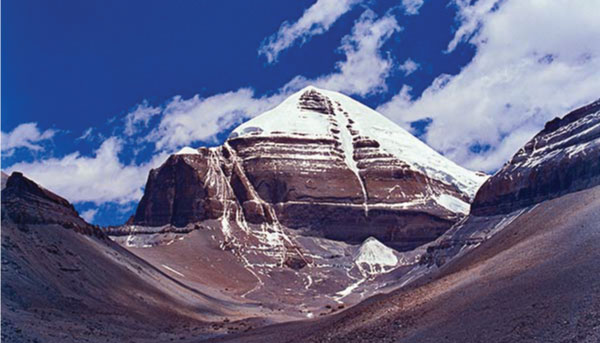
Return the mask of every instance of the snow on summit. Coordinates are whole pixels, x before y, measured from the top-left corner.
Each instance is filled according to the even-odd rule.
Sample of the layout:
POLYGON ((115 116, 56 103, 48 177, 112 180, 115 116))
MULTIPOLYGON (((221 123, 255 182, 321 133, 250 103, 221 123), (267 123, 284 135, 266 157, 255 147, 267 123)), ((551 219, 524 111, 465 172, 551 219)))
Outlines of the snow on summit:
POLYGON ((183 147, 183 148, 179 150, 179 151, 174 154, 176 155, 195 154, 199 154, 200 153, 196 149, 189 147, 183 147))
MULTIPOLYGON (((455 186, 472 199, 480 185, 486 180, 488 176, 465 169, 444 157, 408 132, 378 112, 345 95, 337 92, 320 89, 313 86, 308 86, 292 95, 276 107, 252 119, 236 128, 232 133, 230 138, 245 136, 295 136, 299 137, 324 138, 332 137, 330 126, 331 122, 323 115, 324 111, 332 111, 339 124, 344 127, 346 122, 352 124, 354 130, 359 131, 361 137, 375 140, 383 150, 399 159, 415 169, 435 179, 455 186), (319 96, 327 100, 323 103, 319 103, 319 96)), ((344 143, 344 151, 350 149, 349 145, 344 143)), ((340 137, 344 140, 343 129, 340 137)))

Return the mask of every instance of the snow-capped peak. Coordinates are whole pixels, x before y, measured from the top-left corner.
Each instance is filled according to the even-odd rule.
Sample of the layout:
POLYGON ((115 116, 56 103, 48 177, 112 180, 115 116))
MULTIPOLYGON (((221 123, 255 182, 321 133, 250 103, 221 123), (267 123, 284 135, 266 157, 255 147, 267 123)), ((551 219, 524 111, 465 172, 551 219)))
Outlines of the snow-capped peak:
MULTIPOLYGON (((455 186, 472 199, 480 185, 486 180, 488 176, 464 169, 440 154, 399 126, 378 112, 345 95, 337 92, 325 90, 312 86, 308 86, 290 96, 279 105, 271 110, 264 113, 241 125, 232 132, 231 138, 246 136, 286 136, 310 138, 332 138, 334 134, 331 129, 332 117, 336 120, 342 132, 350 122, 353 131, 362 137, 377 141, 381 149, 397 158, 417 170, 432 178, 455 186)), ((350 149, 347 143, 343 145, 344 151, 350 149)), ((340 132, 341 139, 345 136, 340 132)))

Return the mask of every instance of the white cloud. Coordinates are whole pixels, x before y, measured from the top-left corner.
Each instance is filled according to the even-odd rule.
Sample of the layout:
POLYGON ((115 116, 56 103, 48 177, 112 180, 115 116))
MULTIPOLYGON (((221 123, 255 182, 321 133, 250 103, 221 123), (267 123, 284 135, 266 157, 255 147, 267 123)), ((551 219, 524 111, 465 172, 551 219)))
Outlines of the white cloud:
POLYGON ((393 33, 401 30, 393 15, 388 14, 378 19, 373 11, 367 9, 354 24, 351 34, 344 37, 339 50, 345 54, 346 59, 337 63, 335 72, 312 80, 298 75, 283 88, 293 90, 300 89, 310 84, 323 88, 342 92, 348 94, 357 94, 363 96, 387 90, 386 80, 392 70, 393 62, 390 56, 382 56, 380 51, 384 43, 390 38, 393 33))
POLYGON ((552 118, 600 97, 600 45, 596 43, 600 33, 600 24, 595 13, 600 13, 600 1, 581 2, 576 6, 569 0, 544 1, 540 0, 525 1, 509 0, 497 4, 493 1, 482 0, 470 6, 467 1, 459 1, 463 25, 457 31, 455 41, 460 42, 466 40, 477 48, 475 57, 457 76, 440 75, 417 100, 410 99, 410 88, 406 87, 388 103, 377 109, 407 126, 409 122, 429 118, 433 119, 424 136, 427 143, 450 158, 467 167, 489 171, 497 169, 552 118), (481 152, 473 151, 475 147, 483 147, 481 152))
POLYGON ((497 7, 504 0, 479 0, 473 5, 471 5, 472 0, 454 0, 454 3, 458 9, 457 18, 460 23, 459 27, 456 31, 454 37, 448 46, 447 51, 450 52, 454 50, 459 43, 466 41, 473 36, 482 25, 482 23, 493 8, 497 7))
POLYGON ((407 76, 415 72, 420 66, 419 64, 412 60, 413 59, 408 58, 403 64, 399 66, 399 69, 404 72, 404 75, 407 76))
POLYGON ((129 136, 131 136, 138 132, 140 124, 142 124, 144 128, 148 126, 148 124, 152 117, 157 115, 161 113, 161 109, 157 107, 153 107, 149 106, 148 102, 144 100, 141 104, 138 104, 134 110, 126 115, 125 120, 125 126, 124 133, 129 136))
POLYGON ((265 39, 259 48, 259 55, 264 55, 269 63, 276 62, 280 53, 293 45, 298 39, 302 44, 313 36, 325 33, 337 20, 341 16, 352 9, 351 8, 362 0, 317 0, 310 8, 306 9, 300 19, 292 24, 286 21, 281 26, 278 32, 265 39))
POLYGON ((82 135, 75 140, 91 140, 93 131, 93 128, 91 127, 87 129, 86 129, 82 135))
POLYGON ((203 99, 197 95, 186 100, 178 96, 172 99, 165 107, 158 127, 148 136, 148 140, 154 142, 157 150, 167 149, 171 151, 195 141, 216 142, 216 135, 235 124, 268 110, 283 100, 283 93, 259 98, 255 97, 252 89, 242 88, 236 91, 218 94, 203 99))
POLYGON ((400 91, 387 102, 382 104, 376 108, 377 111, 389 117, 408 130, 410 130, 410 121, 414 121, 426 118, 426 115, 412 116, 410 111, 413 105, 411 95, 412 87, 403 84, 400 91))
POLYGON ((15 164, 7 168, 7 172, 20 171, 30 178, 47 188, 73 202, 92 202, 99 205, 105 202, 116 202, 122 204, 132 201, 138 201, 142 195, 142 189, 145 183, 147 175, 150 169, 159 166, 169 155, 165 153, 157 153, 150 161, 137 165, 133 164, 127 165, 120 162, 119 155, 124 143, 114 136, 105 141, 95 152, 93 157, 83 156, 76 152, 72 153, 61 158, 52 158, 29 162, 23 162, 15 164))
POLYGON ((90 210, 83 211, 80 215, 86 222, 91 223, 93 220, 98 211, 98 209, 88 209, 90 210))
POLYGON ((423 6, 424 2, 424 0, 402 0, 402 6, 404 9, 405 14, 410 15, 415 15, 419 13, 419 9, 423 6))
POLYGON ((55 135, 56 131, 51 129, 46 130, 41 133, 37 126, 37 123, 32 122, 30 123, 25 123, 18 126, 10 132, 6 133, 2 131, 1 134, 1 152, 7 155, 11 155, 16 148, 26 148, 35 151, 40 151, 44 149, 39 143, 50 139, 55 135))

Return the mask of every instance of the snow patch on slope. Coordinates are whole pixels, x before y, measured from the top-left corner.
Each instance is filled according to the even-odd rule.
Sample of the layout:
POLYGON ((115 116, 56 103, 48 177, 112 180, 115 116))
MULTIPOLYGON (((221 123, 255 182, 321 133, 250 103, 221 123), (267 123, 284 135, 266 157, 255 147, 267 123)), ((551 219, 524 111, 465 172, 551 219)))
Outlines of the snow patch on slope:
POLYGON ((398 259, 394 250, 388 247, 373 237, 370 237, 366 239, 358 250, 355 256, 354 261, 361 271, 362 274, 370 274, 368 275, 383 273, 394 267, 398 264, 398 259))
POLYGON ((441 195, 433 197, 438 204, 452 212, 459 213, 468 214, 470 209, 470 204, 467 203, 457 198, 450 195, 445 194, 441 194, 441 195))

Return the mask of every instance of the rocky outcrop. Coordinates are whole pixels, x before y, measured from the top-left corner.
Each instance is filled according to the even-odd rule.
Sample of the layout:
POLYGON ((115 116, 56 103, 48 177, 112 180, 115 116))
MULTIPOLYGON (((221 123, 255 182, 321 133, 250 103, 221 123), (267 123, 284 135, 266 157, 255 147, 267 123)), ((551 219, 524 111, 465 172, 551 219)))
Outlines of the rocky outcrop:
POLYGON ((466 213, 474 192, 485 177, 461 168, 441 156, 414 137, 376 112, 341 94, 309 87, 293 95, 276 108, 238 127, 221 147, 195 149, 187 148, 169 158, 164 165, 150 173, 145 192, 134 217, 133 224, 155 226, 167 225, 184 226, 195 222, 226 217, 228 206, 239 206, 243 211, 244 221, 255 224, 276 222, 305 234, 355 243, 359 243, 371 236, 400 250, 409 249, 436 238, 466 213), (439 199, 449 199, 453 206, 439 199))
POLYGON ((503 168, 485 182, 478 192, 472 205, 470 215, 447 231, 435 241, 428 245, 421 257, 421 263, 428 265, 442 265, 488 240, 522 217, 527 217, 537 204, 553 199, 560 203, 559 198, 569 193, 592 188, 600 184, 600 100, 573 111, 562 118, 557 118, 547 123, 542 131, 526 144, 503 168))
POLYGON ((531 140, 498 172, 482 185, 472 205, 472 214, 480 216, 510 213, 521 208, 576 191, 600 184, 600 100, 573 111, 561 119, 557 118, 547 123, 544 129, 531 140))
POLYGON ((6 184, 2 191, 2 220, 10 218, 11 221, 17 224, 58 224, 84 234, 93 235, 101 237, 106 237, 100 229, 85 222, 79 215, 73 206, 65 199, 38 185, 24 176, 19 172, 13 172, 6 180, 6 184))
POLYGON ((161 226, 167 224, 171 224, 175 226, 184 226, 189 223, 200 221, 211 218, 218 218, 221 214, 219 210, 220 203, 212 200, 209 196, 209 186, 204 184, 204 178, 208 169, 207 165, 210 159, 210 155, 208 149, 202 149, 197 154, 173 155, 159 168, 151 171, 146 185, 146 190, 135 214, 133 222, 139 225, 154 226, 161 226))

